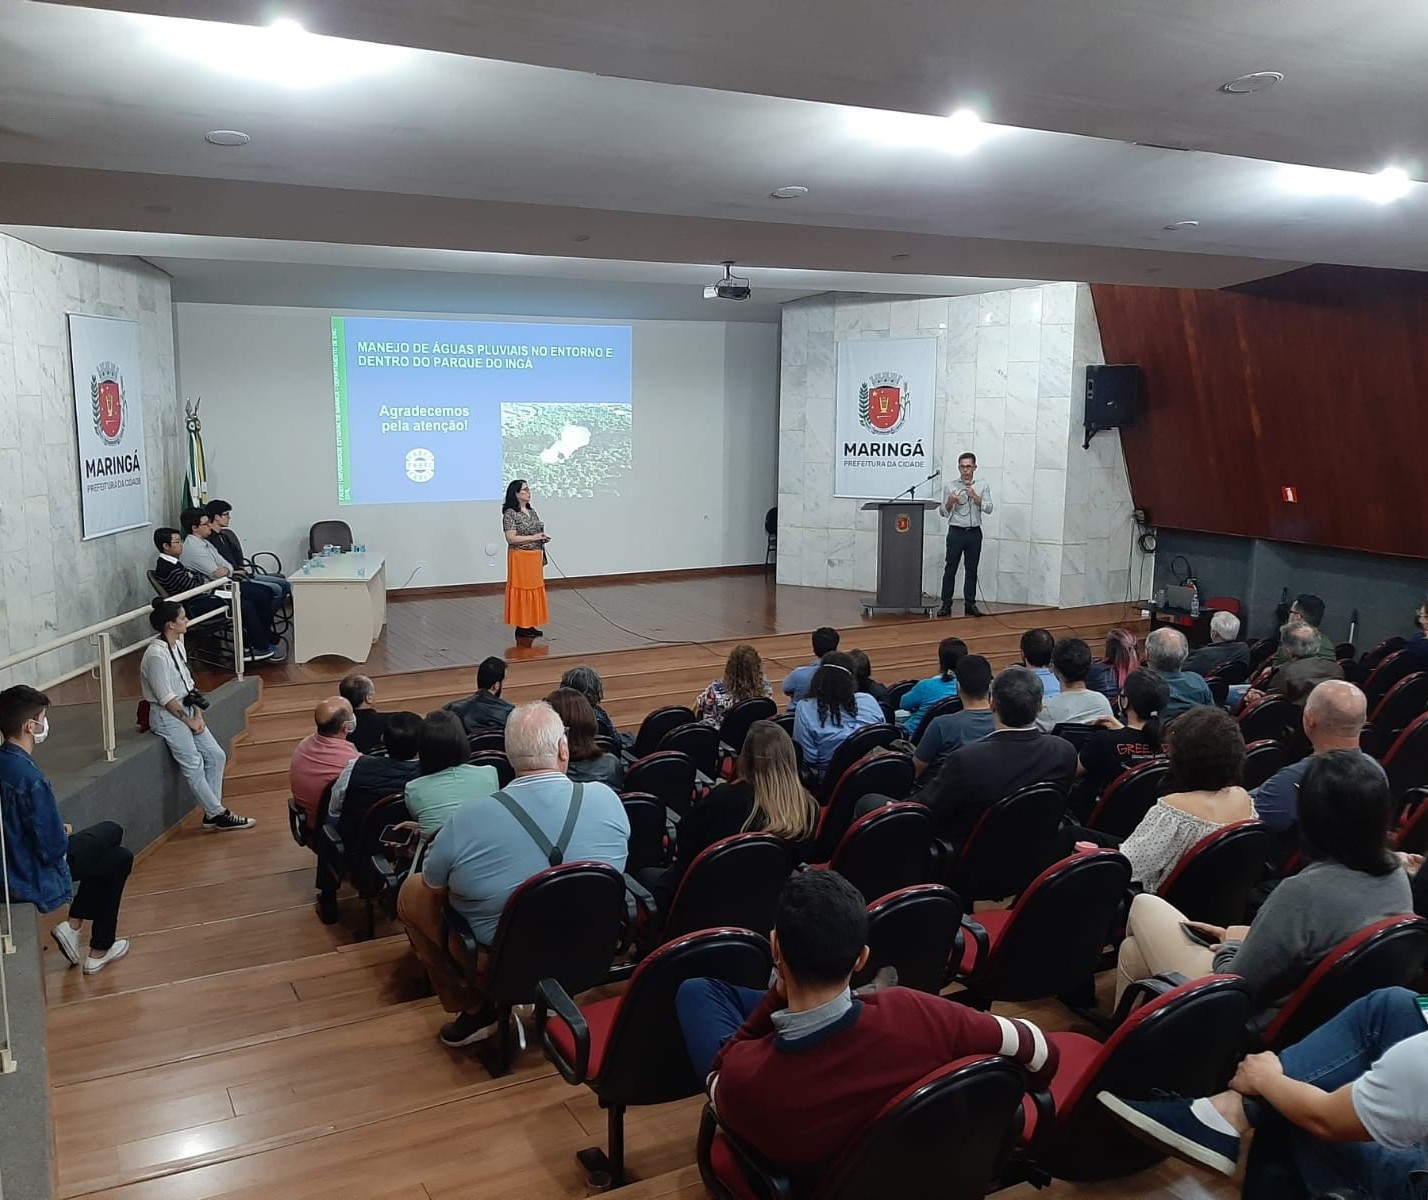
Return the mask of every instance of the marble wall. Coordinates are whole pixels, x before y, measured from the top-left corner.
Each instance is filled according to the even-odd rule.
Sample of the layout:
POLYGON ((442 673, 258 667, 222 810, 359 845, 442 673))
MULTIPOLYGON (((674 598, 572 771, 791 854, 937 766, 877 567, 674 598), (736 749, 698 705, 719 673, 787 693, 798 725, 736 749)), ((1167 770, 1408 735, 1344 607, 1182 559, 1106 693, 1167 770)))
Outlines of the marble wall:
MULTIPOLYGON (((936 444, 945 477, 954 475, 957 455, 971 449, 978 456, 979 474, 991 484, 995 509, 986 519, 979 588, 985 600, 1069 606, 1120 600, 1151 570, 1149 564, 1127 563, 1134 536, 1129 488, 1117 433, 1099 433, 1088 451, 1081 449, 1085 366, 1103 361, 1089 288, 1066 282, 970 296, 889 301, 827 295, 784 306, 781 351, 778 578, 781 583, 871 591, 876 585, 876 520, 857 500, 832 497, 836 343, 842 339, 929 336, 938 338, 936 444)), ((924 588, 938 593, 945 554, 945 523, 930 519, 924 543, 924 588)))
MULTIPOLYGON (((97 260, 53 254, 0 234, 0 658, 146 603, 152 594, 144 575, 155 559, 150 527, 84 542, 82 536, 67 314, 75 312, 131 319, 139 322, 151 522, 171 521, 186 461, 181 402, 176 398, 172 313, 168 277, 136 260, 97 260)), ((18 682, 40 682, 66 672, 93 652, 82 644, 0 673, 0 688, 18 682)), ((126 641, 140 637, 148 625, 139 623, 120 632, 126 641)))

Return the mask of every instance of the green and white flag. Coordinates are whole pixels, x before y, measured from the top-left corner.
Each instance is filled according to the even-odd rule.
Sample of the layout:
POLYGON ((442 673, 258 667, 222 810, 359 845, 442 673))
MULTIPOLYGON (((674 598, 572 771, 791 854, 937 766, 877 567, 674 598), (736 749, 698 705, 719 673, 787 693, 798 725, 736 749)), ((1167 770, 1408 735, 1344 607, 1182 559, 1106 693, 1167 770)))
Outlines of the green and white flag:
POLYGON ((186 423, 188 443, 188 457, 183 496, 183 508, 200 507, 209 502, 201 423, 198 412, 202 397, 193 405, 186 404, 186 423))

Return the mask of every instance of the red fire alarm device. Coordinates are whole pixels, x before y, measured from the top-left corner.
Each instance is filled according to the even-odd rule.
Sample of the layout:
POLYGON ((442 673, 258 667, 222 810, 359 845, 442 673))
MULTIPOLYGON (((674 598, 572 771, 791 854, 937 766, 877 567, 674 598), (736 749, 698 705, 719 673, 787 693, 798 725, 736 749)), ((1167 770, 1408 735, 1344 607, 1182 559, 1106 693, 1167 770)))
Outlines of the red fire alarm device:
POLYGON ((1287 503, 1298 503, 1298 498, 1297 488, 1290 486, 1283 486, 1281 489, 1282 499, 1287 503))

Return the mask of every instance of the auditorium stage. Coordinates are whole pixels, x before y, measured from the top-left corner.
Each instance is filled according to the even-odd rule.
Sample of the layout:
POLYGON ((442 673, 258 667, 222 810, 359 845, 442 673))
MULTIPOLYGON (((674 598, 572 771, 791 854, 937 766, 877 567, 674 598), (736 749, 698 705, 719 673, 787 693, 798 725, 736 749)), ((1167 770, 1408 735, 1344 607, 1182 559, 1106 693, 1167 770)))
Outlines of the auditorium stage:
MULTIPOLYGON (((714 644, 790 634, 806 634, 823 624, 845 632, 845 648, 859 644, 854 631, 878 629, 880 643, 888 640, 884 630, 903 627, 913 641, 1021 630, 1039 623, 1054 628, 1091 611, 1110 625, 1140 617, 1135 605, 1114 605, 1066 611, 992 603, 987 617, 932 620, 919 616, 861 616, 866 592, 778 585, 760 568, 733 568, 715 574, 672 572, 662 577, 569 586, 558 582, 548 590, 550 613, 543 638, 517 644, 503 620, 502 594, 389 594, 388 624, 363 669, 373 676, 456 666, 473 666, 491 654, 518 663, 651 648, 670 643, 714 644), (1042 613, 1034 622, 1022 614, 1042 613)), ((340 677, 354 668, 345 659, 323 658, 299 666, 287 664, 257 670, 267 684, 313 682, 340 677)))

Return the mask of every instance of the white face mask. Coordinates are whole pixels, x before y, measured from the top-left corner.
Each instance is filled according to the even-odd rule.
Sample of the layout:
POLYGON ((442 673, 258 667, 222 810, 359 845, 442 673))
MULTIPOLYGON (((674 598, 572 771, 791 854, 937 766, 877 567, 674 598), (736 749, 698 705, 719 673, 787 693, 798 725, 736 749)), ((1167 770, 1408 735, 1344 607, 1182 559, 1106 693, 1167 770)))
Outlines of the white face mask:
POLYGON ((33 739, 36 745, 43 743, 49 737, 49 727, 46 713, 39 719, 40 727, 39 731, 33 734, 33 739))
POLYGON ((348 720, 344 727, 347 734, 350 734, 356 730, 358 724, 354 716, 352 719, 348 720))

